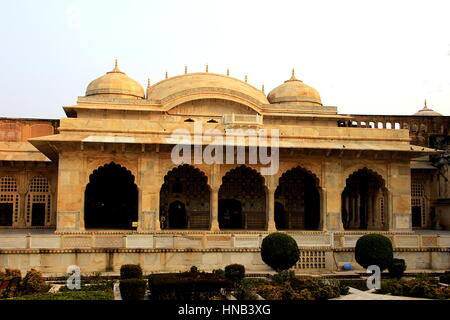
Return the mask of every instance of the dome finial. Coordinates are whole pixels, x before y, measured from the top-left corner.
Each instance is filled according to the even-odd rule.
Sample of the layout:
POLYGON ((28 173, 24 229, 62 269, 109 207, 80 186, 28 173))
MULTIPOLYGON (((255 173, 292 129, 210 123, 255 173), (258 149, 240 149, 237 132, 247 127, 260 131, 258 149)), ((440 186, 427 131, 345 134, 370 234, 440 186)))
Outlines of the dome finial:
POLYGON ((425 98, 424 103, 424 109, 427 109, 427 102, 425 98))
POLYGON ((206 64, 206 73, 208 73, 208 68, 209 70, 208 64, 206 64))
POLYGON ((119 68, 118 67, 118 60, 119 59, 115 58, 115 64, 114 69, 110 72, 120 72, 119 68))
POLYGON ((231 75, 230 74, 230 71, 228 67, 227 69, 227 76, 231 75))
POLYGON ((295 76, 295 70, 296 69, 292 68, 292 74, 290 79, 288 80, 297 80, 297 78, 295 76))
POLYGON ((187 64, 186 66, 185 64, 184 72, 186 75, 188 71, 187 66, 187 64))
POLYGON ((150 78, 148 78, 147 87, 148 88, 150 88, 151 84, 150 83, 150 78))
POLYGON ((166 70, 165 74, 165 78, 167 81, 168 77, 168 72, 166 70))
POLYGON ((261 90, 264 94, 264 84, 262 84, 262 90, 261 90))
POLYGON ((248 78, 246 74, 245 77, 245 83, 247 83, 248 78))

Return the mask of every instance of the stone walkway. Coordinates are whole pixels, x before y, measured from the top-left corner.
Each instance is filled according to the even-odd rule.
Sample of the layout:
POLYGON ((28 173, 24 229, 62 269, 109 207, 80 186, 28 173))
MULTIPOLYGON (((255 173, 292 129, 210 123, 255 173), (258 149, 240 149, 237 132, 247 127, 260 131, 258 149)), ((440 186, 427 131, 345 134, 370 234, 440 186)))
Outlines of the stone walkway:
POLYGON ((429 300, 431 299, 420 298, 406 297, 402 296, 398 296, 379 294, 374 293, 373 294, 374 290, 362 291, 350 287, 349 294, 332 299, 330 300, 429 300))

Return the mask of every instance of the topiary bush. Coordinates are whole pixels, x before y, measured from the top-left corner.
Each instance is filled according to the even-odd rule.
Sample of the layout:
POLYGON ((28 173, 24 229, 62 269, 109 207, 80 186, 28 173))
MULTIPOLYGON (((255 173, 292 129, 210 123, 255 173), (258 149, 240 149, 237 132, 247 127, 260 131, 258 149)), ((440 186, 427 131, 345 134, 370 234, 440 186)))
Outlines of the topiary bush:
POLYGON ((29 294, 39 293, 46 292, 48 291, 50 286, 46 283, 44 278, 43 277, 41 272, 34 269, 29 270, 23 279, 20 286, 20 293, 24 295, 29 294))
POLYGON ((120 271, 120 277, 122 280, 129 279, 142 279, 143 274, 142 269, 140 265, 130 264, 125 264, 127 265, 122 265, 120 271))
POLYGON ((235 283, 241 282, 240 281, 244 278, 245 274, 245 268, 243 265, 237 264, 230 264, 225 267, 225 277, 235 283))
POLYGON ((190 271, 192 273, 198 273, 199 272, 198 267, 194 266, 191 266, 190 271))
POLYGON ((119 287, 122 299, 123 300, 143 300, 145 295, 147 285, 145 280, 141 279, 121 279, 120 282, 119 287))
POLYGON ((362 267, 366 268, 371 265, 377 265, 380 269, 382 271, 389 267, 392 263, 393 259, 393 248, 390 239, 380 234, 366 234, 358 239, 355 249, 355 259, 362 267))
POLYGON ((261 256, 263 261, 273 269, 279 272, 279 271, 288 269, 295 265, 299 258, 299 249, 295 239, 288 235, 280 232, 276 232, 270 234, 263 239, 261 247, 261 256))
POLYGON ((404 259, 400 259, 394 258, 391 264, 388 268, 389 272, 391 277, 394 278, 400 279, 403 275, 405 270, 406 270, 406 264, 404 259))

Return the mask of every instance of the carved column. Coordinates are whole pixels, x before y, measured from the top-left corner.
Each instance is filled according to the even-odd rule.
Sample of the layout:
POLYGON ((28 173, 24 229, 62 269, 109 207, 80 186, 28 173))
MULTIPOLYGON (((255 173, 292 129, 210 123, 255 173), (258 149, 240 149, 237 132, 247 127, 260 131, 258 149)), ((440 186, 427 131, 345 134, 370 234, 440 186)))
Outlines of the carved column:
POLYGON ((218 201, 219 187, 215 186, 215 187, 211 189, 210 214, 211 219, 210 230, 213 231, 218 231, 220 230, 218 220, 218 201))
POLYGON ((273 175, 272 176, 268 176, 265 178, 266 190, 266 212, 267 226, 267 230, 271 232, 276 231, 276 228, 274 215, 275 197, 275 193, 277 185, 278 180, 277 176, 273 175))
POLYGON ((270 231, 276 231, 276 227, 275 223, 274 214, 275 193, 275 188, 267 188, 266 203, 267 226, 267 230, 270 231))

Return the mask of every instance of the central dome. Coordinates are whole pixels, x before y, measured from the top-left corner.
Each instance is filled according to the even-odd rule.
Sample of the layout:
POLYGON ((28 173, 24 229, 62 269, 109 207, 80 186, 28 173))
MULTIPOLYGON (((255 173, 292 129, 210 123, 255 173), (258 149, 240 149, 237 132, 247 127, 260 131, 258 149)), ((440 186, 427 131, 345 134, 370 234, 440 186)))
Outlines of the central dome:
POLYGON ((230 99, 240 103, 252 105, 259 107, 264 104, 268 104, 268 101, 264 93, 247 83, 232 77, 213 73, 191 73, 173 77, 159 82, 148 89, 148 99, 161 102, 167 104, 171 103, 175 104, 179 103, 183 100, 202 98, 217 98, 230 99))
POLYGON ((307 85, 302 81, 297 79, 294 74, 294 70, 293 69, 291 78, 283 83, 283 84, 273 89, 268 95, 268 99, 271 104, 277 104, 292 103, 299 104, 305 106, 322 106, 321 99, 319 94, 317 90, 307 85))
POLYGON ((115 98, 136 99, 141 99, 145 97, 143 88, 138 82, 133 79, 129 77, 123 72, 118 69, 117 59, 115 63, 115 68, 111 71, 100 77, 91 82, 88 86, 86 92, 86 96, 95 96, 115 98))

